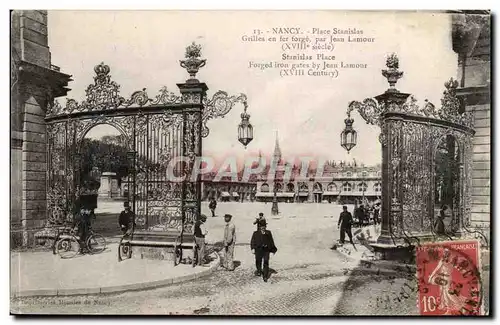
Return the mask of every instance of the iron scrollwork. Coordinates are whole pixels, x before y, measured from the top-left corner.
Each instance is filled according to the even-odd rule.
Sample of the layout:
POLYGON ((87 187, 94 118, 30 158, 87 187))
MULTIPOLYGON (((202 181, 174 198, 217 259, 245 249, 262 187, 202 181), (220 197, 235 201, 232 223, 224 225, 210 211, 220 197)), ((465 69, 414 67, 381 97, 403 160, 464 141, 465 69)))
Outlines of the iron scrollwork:
POLYGON ((146 91, 146 88, 132 93, 129 99, 126 99, 120 95, 120 85, 111 79, 110 71, 110 67, 103 63, 101 63, 94 68, 96 75, 94 78, 94 84, 89 85, 86 90, 86 98, 80 105, 75 99, 67 99, 66 104, 63 108, 56 99, 52 104, 48 105, 46 116, 51 117, 62 115, 69 115, 76 113, 106 110, 110 110, 122 108, 137 107, 158 106, 176 104, 182 104, 182 97, 168 90, 166 86, 161 88, 158 95, 154 98, 150 98, 146 91))
POLYGON ((203 98, 204 109, 202 119, 203 123, 202 130, 202 137, 207 137, 209 134, 209 129, 207 125, 208 120, 219 117, 223 118, 233 107, 235 103, 242 103, 244 106, 247 101, 247 97, 244 93, 237 96, 229 96, 227 92, 220 90, 215 93, 211 99, 203 98))

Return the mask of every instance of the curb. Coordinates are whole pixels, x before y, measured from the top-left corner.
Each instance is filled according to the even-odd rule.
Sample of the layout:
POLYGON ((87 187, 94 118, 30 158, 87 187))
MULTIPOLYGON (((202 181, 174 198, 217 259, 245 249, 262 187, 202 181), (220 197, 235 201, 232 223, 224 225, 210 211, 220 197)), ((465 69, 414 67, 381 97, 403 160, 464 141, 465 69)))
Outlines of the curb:
POLYGON ((383 270, 393 272, 401 272, 402 269, 405 272, 407 272, 409 267, 412 272, 416 272, 417 269, 415 265, 410 265, 403 262, 399 262, 394 260, 374 260, 361 258, 357 258, 350 255, 344 253, 342 250, 337 249, 333 251, 336 251, 344 257, 352 261, 359 263, 358 267, 360 267, 366 270, 383 270))
POLYGON ((109 294, 107 293, 119 293, 129 291, 145 290, 168 286, 174 284, 176 284, 200 278, 210 274, 217 269, 220 264, 220 257, 218 253, 214 252, 216 260, 210 265, 210 267, 202 271, 196 273, 163 280, 159 280, 148 282, 111 286, 107 287, 89 288, 61 289, 43 289, 18 291, 14 293, 11 293, 11 298, 32 297, 46 296, 46 297, 82 295, 109 294))

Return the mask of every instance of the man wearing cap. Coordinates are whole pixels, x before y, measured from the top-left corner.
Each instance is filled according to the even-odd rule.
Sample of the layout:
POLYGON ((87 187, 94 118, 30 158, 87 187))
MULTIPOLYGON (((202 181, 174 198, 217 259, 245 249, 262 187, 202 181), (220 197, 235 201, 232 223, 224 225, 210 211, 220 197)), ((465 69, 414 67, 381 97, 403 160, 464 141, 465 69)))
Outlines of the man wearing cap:
POLYGON ((277 250, 273 238, 271 231, 267 230, 267 222, 263 220, 259 222, 259 230, 255 231, 252 236, 251 241, 251 249, 253 254, 255 254, 256 266, 257 269, 254 275, 258 276, 262 275, 264 282, 267 282, 269 275, 269 263, 270 253, 276 254, 277 250))
POLYGON ((229 271, 234 271, 234 265, 233 261, 234 255, 234 249, 236 241, 236 232, 234 223, 231 222, 233 216, 229 214, 225 214, 224 218, 226 223, 223 242, 225 254, 224 259, 224 267, 229 271))
POLYGON ((207 219, 206 215, 202 214, 201 214, 197 221, 196 221, 194 229, 194 234, 197 252, 197 258, 198 256, 197 265, 202 266, 208 266, 204 264, 205 250, 205 237, 208 232, 206 229, 205 224, 204 224, 207 219))
POLYGON ((344 245, 345 236, 346 232, 352 245, 354 245, 352 238, 352 231, 351 229, 353 221, 352 214, 348 211, 347 206, 343 206, 343 212, 340 214, 338 222, 338 228, 340 228, 340 243, 344 245))
POLYGON ((119 216, 119 224, 123 234, 125 234, 130 230, 132 229, 134 224, 135 224, 135 216, 134 212, 131 211, 130 205, 128 201, 124 201, 124 211, 121 212, 119 216))
POLYGON ((212 197, 210 200, 209 207, 210 211, 211 209, 212 217, 216 217, 215 212, 216 206, 217 208, 217 203, 215 199, 215 198, 212 197))
POLYGON ((256 219, 253 224, 256 225, 257 225, 257 230, 259 230, 259 222, 267 220, 264 218, 264 214, 261 212, 260 212, 258 217, 256 219))

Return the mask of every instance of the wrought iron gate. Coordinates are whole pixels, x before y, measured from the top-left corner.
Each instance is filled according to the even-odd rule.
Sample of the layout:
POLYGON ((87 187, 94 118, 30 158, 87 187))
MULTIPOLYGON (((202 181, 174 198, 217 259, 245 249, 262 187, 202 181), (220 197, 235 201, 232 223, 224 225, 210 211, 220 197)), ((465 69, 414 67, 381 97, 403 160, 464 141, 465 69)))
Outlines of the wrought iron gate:
POLYGON ((206 96, 207 86, 194 78, 198 68, 204 65, 205 60, 200 60, 200 46, 193 44, 186 49, 186 60, 181 61, 181 66, 186 67, 191 77, 186 83, 178 84, 181 94, 177 95, 163 87, 155 98, 150 98, 144 89, 133 93, 128 100, 120 96, 118 84, 111 79, 109 66, 102 63, 95 67, 94 83, 88 86, 85 100, 79 104, 74 99, 68 99, 65 108, 56 102, 48 108, 46 119, 48 134, 48 149, 47 207, 49 223, 56 224, 71 220, 79 206, 78 198, 92 190, 81 180, 81 150, 84 137, 95 126, 105 124, 115 127, 122 135, 125 140, 129 170, 127 180, 129 200, 136 215, 137 228, 153 231, 171 230, 192 232, 194 223, 200 213, 201 187, 201 175, 192 176, 193 168, 200 168, 202 149, 202 138, 208 135, 207 120, 226 115, 238 101, 245 106, 244 116, 248 122, 246 95, 230 96, 225 92, 218 90, 210 100, 206 96))
POLYGON ((150 99, 145 91, 135 92, 128 101, 119 96, 119 86, 110 78, 108 66, 101 64, 95 67, 95 83, 87 88, 87 99, 80 104, 70 99, 64 109, 56 103, 47 114, 48 142, 48 213, 53 222, 59 223, 73 214, 78 206, 78 198, 91 191, 81 180, 81 150, 84 137, 94 127, 101 124, 107 124, 116 128, 126 138, 130 171, 127 179, 129 191, 129 199, 136 214, 136 223, 138 227, 151 230, 164 230, 171 228, 181 231, 184 224, 184 231, 191 231, 196 215, 200 213, 200 185, 197 179, 185 181, 172 178, 184 175, 189 179, 197 157, 201 156, 202 99, 203 93, 178 96, 163 88, 155 99, 150 99))
MULTIPOLYGON (((456 91, 459 83, 452 79, 446 82, 440 109, 426 100, 424 105, 419 105, 414 97, 395 88, 396 81, 404 74, 399 69, 399 59, 393 54, 387 58, 386 65, 388 69, 381 72, 389 81, 390 88, 374 98, 351 102, 347 110, 346 129, 342 134, 353 133, 351 113, 355 109, 368 124, 380 126, 381 132, 379 138, 382 148, 382 178, 383 182, 382 225, 381 234, 377 241, 382 247, 394 246, 441 236, 460 236, 470 231, 471 200, 472 140, 474 133, 472 112, 463 112, 456 91), (438 231, 435 222, 447 210, 452 210, 448 229, 438 231)), ((341 143, 349 150, 357 143, 345 141, 341 143)))

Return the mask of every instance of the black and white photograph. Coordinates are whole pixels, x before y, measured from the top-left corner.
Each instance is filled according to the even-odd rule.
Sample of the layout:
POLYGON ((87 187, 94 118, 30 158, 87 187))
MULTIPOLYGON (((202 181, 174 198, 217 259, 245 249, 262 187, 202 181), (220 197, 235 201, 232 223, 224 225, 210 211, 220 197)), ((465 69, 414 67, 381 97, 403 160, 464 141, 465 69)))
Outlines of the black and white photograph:
POLYGON ((71 315, 250 316, 442 316, 477 317, 491 316, 491 110, 491 11, 483 10, 400 11, 304 10, 29 10, 10 10, 10 314, 15 315, 71 315))

